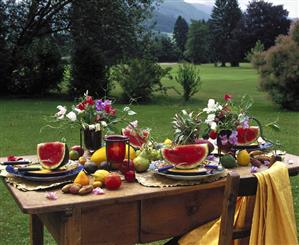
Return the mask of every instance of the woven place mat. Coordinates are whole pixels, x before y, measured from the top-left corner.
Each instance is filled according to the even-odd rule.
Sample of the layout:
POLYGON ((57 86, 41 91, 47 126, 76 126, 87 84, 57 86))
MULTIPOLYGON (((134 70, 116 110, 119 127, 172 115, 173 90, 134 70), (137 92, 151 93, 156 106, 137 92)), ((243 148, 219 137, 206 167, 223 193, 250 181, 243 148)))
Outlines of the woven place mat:
POLYGON ((65 180, 57 182, 38 182, 30 181, 17 177, 15 177, 6 172, 3 168, 1 171, 0 169, 0 176, 5 177, 5 181, 13 186, 18 189, 22 191, 32 191, 45 190, 49 189, 63 185, 72 181, 73 180, 65 180))
POLYGON ((168 187, 183 186, 194 185, 213 182, 222 178, 226 176, 228 172, 226 169, 225 171, 224 171, 218 175, 213 176, 208 176, 199 180, 176 180, 168 178, 167 177, 156 174, 152 171, 148 171, 144 173, 136 173, 136 178, 139 183, 144 186, 149 187, 168 187))

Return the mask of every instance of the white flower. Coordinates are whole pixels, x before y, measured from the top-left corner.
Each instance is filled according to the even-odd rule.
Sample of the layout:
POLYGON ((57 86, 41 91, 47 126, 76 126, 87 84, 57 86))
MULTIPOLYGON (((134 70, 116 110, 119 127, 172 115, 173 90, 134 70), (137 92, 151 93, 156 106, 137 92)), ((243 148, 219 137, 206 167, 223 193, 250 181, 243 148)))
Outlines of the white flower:
POLYGON ((72 111, 70 112, 65 116, 68 118, 73 122, 77 120, 77 118, 76 114, 72 111))
POLYGON ((207 108, 205 108, 202 110, 208 113, 215 112, 218 110, 221 110, 222 108, 222 106, 218 104, 219 103, 214 101, 216 100, 212 99, 209 99, 208 102, 207 108))
POLYGON ((215 114, 208 114, 206 121, 205 119, 205 123, 206 123, 211 126, 212 122, 213 123, 215 119, 215 114))
POLYGON ((58 111, 59 110, 55 115, 57 118, 58 119, 63 119, 67 110, 66 107, 59 105, 57 107, 58 111))
POLYGON ((103 127, 107 127, 108 126, 106 122, 105 121, 101 121, 102 128, 103 127))
POLYGON ((78 114, 83 112, 85 110, 81 110, 78 108, 73 108, 73 110, 75 110, 78 114))
POLYGON ((210 123, 210 127, 212 130, 216 130, 217 126, 216 122, 212 122, 210 123))

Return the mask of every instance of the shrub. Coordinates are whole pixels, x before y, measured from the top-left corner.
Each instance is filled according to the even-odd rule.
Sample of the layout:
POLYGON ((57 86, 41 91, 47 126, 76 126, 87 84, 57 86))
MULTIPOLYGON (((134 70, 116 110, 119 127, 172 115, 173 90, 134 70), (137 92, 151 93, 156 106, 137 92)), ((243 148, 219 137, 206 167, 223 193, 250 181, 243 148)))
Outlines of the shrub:
POLYGON ((289 36, 280 36, 276 41, 276 45, 272 47, 267 51, 263 54, 265 63, 259 67, 259 69, 261 76, 261 88, 269 93, 274 102, 287 109, 299 111, 299 62, 298 64, 299 56, 299 44, 296 40, 298 36, 299 28, 299 21, 297 21, 292 28, 289 36))
POLYGON ((44 94, 48 92, 52 89, 57 89, 58 85, 62 78, 63 74, 63 66, 58 48, 52 38, 40 38, 34 40, 30 46, 21 50, 18 56, 18 66, 14 70, 12 74, 12 81, 9 86, 9 89, 11 93, 21 94, 38 95, 44 94))
POLYGON ((110 79, 119 83, 122 88, 123 92, 123 99, 127 102, 131 100, 141 102, 146 102, 152 99, 153 93, 157 91, 165 92, 166 88, 161 84, 161 79, 168 74, 171 68, 163 68, 158 64, 149 59, 138 59, 136 58, 128 60, 128 62, 120 64, 114 67, 111 72, 110 79))
POLYGON ((183 87, 184 93, 183 95, 184 101, 188 101, 191 97, 199 91, 199 88, 201 84, 200 79, 199 72, 195 65, 187 63, 183 63, 182 65, 179 65, 177 76, 175 78, 178 83, 183 87))
POLYGON ((258 40, 255 45, 255 47, 251 48, 250 53, 249 51, 246 55, 246 60, 250 62, 256 68, 263 64, 263 57, 262 53, 265 49, 263 43, 259 40, 258 40))

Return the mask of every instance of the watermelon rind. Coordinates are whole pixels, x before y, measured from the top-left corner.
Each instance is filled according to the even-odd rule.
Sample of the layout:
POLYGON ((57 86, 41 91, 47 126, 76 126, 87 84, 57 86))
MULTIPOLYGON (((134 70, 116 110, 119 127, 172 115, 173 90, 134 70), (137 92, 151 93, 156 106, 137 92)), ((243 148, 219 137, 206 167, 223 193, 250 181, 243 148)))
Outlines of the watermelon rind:
POLYGON ((141 130, 141 131, 143 135, 140 135, 137 131, 137 130, 125 128, 123 129, 122 130, 122 135, 127 136, 129 139, 131 147, 132 145, 135 148, 141 148, 143 144, 147 142, 149 135, 149 131, 145 130, 141 130))
POLYGON ((161 150, 163 158, 167 162, 175 165, 175 168, 180 169, 192 169, 197 167, 202 164, 203 161, 207 158, 209 150, 208 148, 208 144, 193 144, 189 145, 181 145, 171 148, 164 148, 161 150))
POLYGON ((245 128, 239 127, 237 129, 238 134, 237 137, 237 145, 240 146, 247 146, 252 144, 252 143, 256 142, 260 135, 260 128, 257 126, 250 126, 249 128, 245 128))
POLYGON ((66 144, 61 142, 48 142, 44 143, 41 143, 37 145, 37 154, 40 165, 45 169, 53 170, 58 168, 68 163, 69 159, 69 152, 68 148, 66 144))

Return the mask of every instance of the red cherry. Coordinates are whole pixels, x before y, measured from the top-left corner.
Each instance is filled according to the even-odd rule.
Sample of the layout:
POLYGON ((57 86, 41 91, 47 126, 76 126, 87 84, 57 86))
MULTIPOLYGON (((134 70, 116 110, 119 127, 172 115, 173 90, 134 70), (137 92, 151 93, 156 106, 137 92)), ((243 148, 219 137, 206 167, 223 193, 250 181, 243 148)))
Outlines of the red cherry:
POLYGON ((217 132, 215 130, 211 130, 209 134, 209 137, 212 139, 216 139, 217 137, 217 132))
POLYGON ((134 182, 135 180, 135 172, 132 170, 127 171, 124 175, 125 175, 125 180, 128 182, 134 182))

